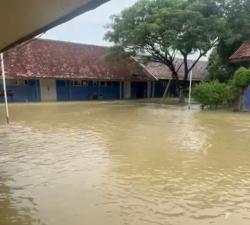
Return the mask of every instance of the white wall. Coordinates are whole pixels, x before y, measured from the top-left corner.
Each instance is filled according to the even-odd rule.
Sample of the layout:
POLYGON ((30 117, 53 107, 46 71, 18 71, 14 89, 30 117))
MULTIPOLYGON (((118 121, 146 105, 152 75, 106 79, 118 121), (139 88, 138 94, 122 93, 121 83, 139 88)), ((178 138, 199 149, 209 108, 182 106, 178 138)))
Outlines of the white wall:
POLYGON ((124 84, 124 98, 126 99, 130 99, 131 97, 131 82, 129 81, 125 81, 124 84))
POLYGON ((41 98, 41 101, 57 101, 56 85, 56 81, 55 80, 43 79, 41 80, 40 81, 41 98))

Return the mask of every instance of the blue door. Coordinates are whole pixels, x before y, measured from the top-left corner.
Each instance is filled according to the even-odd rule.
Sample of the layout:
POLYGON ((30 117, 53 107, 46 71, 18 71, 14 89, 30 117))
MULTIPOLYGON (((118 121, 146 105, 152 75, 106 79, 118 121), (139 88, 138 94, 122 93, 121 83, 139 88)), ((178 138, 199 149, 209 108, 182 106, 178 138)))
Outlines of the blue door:
POLYGON ((134 99, 141 99, 149 97, 147 95, 147 82, 132 82, 131 85, 131 98, 134 99))
POLYGON ((244 102, 245 108, 246 110, 250 110, 250 86, 249 86, 246 91, 245 94, 244 102))

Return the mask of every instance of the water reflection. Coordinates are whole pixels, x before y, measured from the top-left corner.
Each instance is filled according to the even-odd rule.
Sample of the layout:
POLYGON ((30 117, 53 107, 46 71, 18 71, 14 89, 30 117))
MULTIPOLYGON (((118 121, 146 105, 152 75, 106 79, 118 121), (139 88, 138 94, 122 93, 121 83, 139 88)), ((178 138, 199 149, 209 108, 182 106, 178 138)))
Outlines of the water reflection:
POLYGON ((0 126, 0 174, 5 176, 5 180, 0 180, 1 184, 9 189, 2 188, 0 193, 6 201, 1 201, 0 215, 13 215, 11 219, 0 220, 5 225, 13 225, 12 220, 19 220, 17 224, 44 224, 48 225, 89 224, 93 225, 126 224, 132 225, 167 224, 203 225, 214 224, 229 225, 248 224, 250 219, 250 154, 249 147, 250 119, 248 115, 222 112, 210 112, 186 111, 185 109, 161 105, 127 102, 128 103, 83 103, 61 104, 12 105, 11 110, 14 121, 10 127, 0 126))

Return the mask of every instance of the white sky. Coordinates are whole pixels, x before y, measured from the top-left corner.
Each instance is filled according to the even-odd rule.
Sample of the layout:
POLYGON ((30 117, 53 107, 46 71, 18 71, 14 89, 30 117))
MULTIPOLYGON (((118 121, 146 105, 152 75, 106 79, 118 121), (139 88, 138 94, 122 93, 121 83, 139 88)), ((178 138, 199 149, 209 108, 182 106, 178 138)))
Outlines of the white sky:
POLYGON ((120 13, 124 9, 128 7, 133 5, 137 0, 112 0, 94 10, 81 15, 66 23, 56 27, 48 31, 40 37, 43 38, 67 41, 74 42, 78 42, 87 44, 104 45, 111 45, 103 40, 104 35, 108 30, 104 27, 111 22, 110 16, 120 13))
MULTIPOLYGON (((103 40, 104 34, 108 31, 104 26, 108 25, 111 21, 110 17, 115 14, 119 14, 123 10, 133 5, 138 0, 112 0, 108 2, 93 10, 83 14, 73 19, 68 22, 58 26, 48 31, 40 37, 41 38, 73 42, 77 42, 81 43, 105 46, 109 46, 112 44, 103 40)), ((188 58, 194 59, 198 58, 195 54, 188 58)), ((207 60, 207 57, 203 57, 202 60, 207 60)))

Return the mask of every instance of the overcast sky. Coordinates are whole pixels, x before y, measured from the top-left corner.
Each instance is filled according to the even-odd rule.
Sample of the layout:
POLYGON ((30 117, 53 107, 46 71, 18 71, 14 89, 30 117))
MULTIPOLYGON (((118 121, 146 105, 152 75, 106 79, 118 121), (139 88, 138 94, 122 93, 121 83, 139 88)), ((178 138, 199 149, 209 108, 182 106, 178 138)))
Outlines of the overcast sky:
MULTIPOLYGON (((58 40, 88 44, 108 46, 112 44, 103 40, 104 35, 108 30, 104 27, 111 22, 110 17, 115 14, 119 14, 122 10, 131 6, 138 1, 136 0, 112 0, 102 5, 96 9, 83 14, 66 23, 65 23, 50 30, 41 36, 41 38, 44 38, 58 40)), ((194 54, 194 55, 190 56, 191 59, 196 59, 198 55, 194 54)), ((207 60, 207 57, 203 57, 202 60, 207 60)))
POLYGON ((120 13, 124 9, 134 4, 138 0, 112 0, 107 3, 102 5, 94 10, 77 17, 70 21, 66 23, 56 27, 48 31, 40 37, 43 38, 67 41, 85 43, 85 44, 106 45, 111 45, 104 41, 103 37, 107 30, 105 26, 110 23, 110 16, 120 13))

